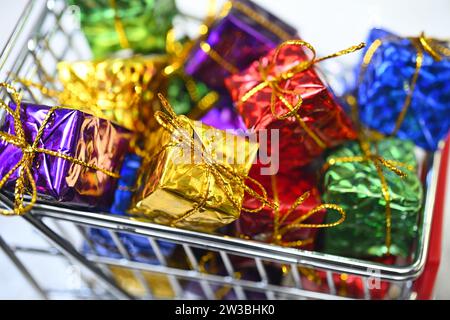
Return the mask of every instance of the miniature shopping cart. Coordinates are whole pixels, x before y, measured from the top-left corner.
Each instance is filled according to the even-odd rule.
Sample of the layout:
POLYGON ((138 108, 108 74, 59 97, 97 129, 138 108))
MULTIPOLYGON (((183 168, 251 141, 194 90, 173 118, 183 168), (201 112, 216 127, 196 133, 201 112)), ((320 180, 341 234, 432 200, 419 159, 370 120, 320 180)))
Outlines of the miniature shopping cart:
MULTIPOLYGON (((176 299, 195 298, 218 299, 218 288, 225 289, 239 299, 247 299, 256 293, 268 299, 334 299, 346 297, 336 286, 336 276, 342 278, 351 277, 359 279, 363 294, 360 298, 373 299, 374 279, 390 286, 385 298, 400 299, 429 298, 433 285, 440 254, 440 229, 443 211, 445 178, 449 150, 443 146, 439 151, 424 158, 422 173, 426 195, 423 218, 420 224, 420 232, 411 263, 404 266, 392 266, 311 251, 300 250, 235 238, 178 229, 166 226, 136 221, 125 217, 92 212, 42 203, 36 204, 32 211, 22 217, 1 219, 17 219, 17 223, 28 224, 41 235, 49 246, 25 246, 13 243, 5 236, 0 233, 0 247, 42 298, 53 298, 55 289, 46 288, 46 277, 36 274, 27 262, 29 255, 40 255, 51 258, 63 259, 76 272, 80 271, 81 284, 71 292, 81 298, 119 299, 148 298, 158 298, 155 287, 145 279, 147 274, 162 276, 170 287, 171 297, 176 299), (155 254, 156 264, 138 262, 132 259, 120 236, 125 233, 145 237, 155 254), (112 258, 98 254, 88 235, 91 228, 107 231, 113 240, 120 257, 112 258), (180 255, 188 262, 179 266, 170 265, 160 248, 162 242, 177 243, 180 255), (142 293, 138 295, 117 281, 112 272, 116 268, 129 272, 139 284, 142 293), (226 271, 219 274, 205 271, 200 260, 206 254, 215 254, 226 271), (235 262, 247 258, 256 269, 259 277, 251 280, 241 277, 235 262), (324 275, 325 290, 318 290, 305 287, 303 279, 311 272, 319 272, 324 275), (272 281, 269 269, 275 267, 283 271, 285 281, 272 281), (194 295, 186 290, 186 283, 195 283, 198 289, 194 295)), ((90 58, 90 53, 86 41, 76 22, 77 9, 60 0, 36 1, 31 0, 25 9, 0 57, 0 81, 9 81, 16 77, 39 80, 44 83, 55 77, 57 62, 64 60, 77 60, 90 58)), ((43 97, 24 89, 24 95, 27 100, 42 102, 43 97)), ((13 203, 8 195, 1 193, 0 200, 3 206, 11 208, 13 203)), ((3 98, 8 99, 5 92, 3 98)))

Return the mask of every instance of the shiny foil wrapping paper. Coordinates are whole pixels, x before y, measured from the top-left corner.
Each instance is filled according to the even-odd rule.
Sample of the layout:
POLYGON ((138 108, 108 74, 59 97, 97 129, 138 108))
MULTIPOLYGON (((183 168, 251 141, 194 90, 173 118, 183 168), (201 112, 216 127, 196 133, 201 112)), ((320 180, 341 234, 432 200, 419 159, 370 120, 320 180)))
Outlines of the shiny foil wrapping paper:
MULTIPOLYGON (((316 186, 317 185, 314 175, 308 173, 304 170, 292 170, 287 173, 280 173, 274 176, 261 175, 257 167, 253 167, 249 176, 255 179, 263 185, 267 191, 270 199, 277 199, 280 206, 278 220, 280 230, 291 224, 317 206, 321 204, 320 194, 316 186), (311 192, 310 196, 291 213, 287 213, 296 200, 307 191, 311 192)), ((281 237, 281 242, 277 242, 275 229, 276 217, 275 211, 269 208, 264 208, 261 212, 255 213, 247 213, 243 212, 236 223, 236 229, 239 234, 254 240, 282 245, 286 243, 300 240, 305 242, 298 248, 312 250, 317 232, 317 228, 299 228, 290 230, 285 233, 280 233, 281 237)), ((301 223, 321 224, 324 219, 324 212, 318 212, 301 223)), ((247 208, 256 208, 260 205, 253 198, 246 198, 243 205, 247 208)))
MULTIPOLYGON (((175 76, 168 80, 167 97, 173 104, 174 110, 177 114, 181 115, 185 115, 189 113, 195 105, 195 103, 186 88, 186 84, 185 80, 180 77, 175 76)), ((208 91, 207 87, 201 83, 194 83, 195 87, 195 91, 199 93, 199 95, 204 96, 208 91)))
MULTIPOLYGON (((137 178, 137 174, 142 161, 140 157, 134 154, 127 154, 120 173, 121 177, 118 182, 117 188, 115 192, 113 205, 111 206, 110 213, 117 215, 125 215, 131 202, 132 192, 137 178)), ((116 233, 128 254, 133 261, 155 265, 161 265, 147 237, 139 236, 126 233, 116 233)), ((120 259, 124 258, 117 247, 108 230, 93 228, 88 230, 88 236, 91 247, 86 244, 83 251, 87 254, 91 252, 94 254, 115 259, 120 259)), ((134 295, 138 297, 145 297, 146 291, 142 284, 131 270, 118 267, 110 267, 113 277, 122 288, 134 295)), ((167 276, 149 272, 143 272, 142 275, 147 284, 151 289, 154 296, 160 298, 173 298, 174 294, 167 276)), ((158 246, 162 255, 167 259, 172 255, 176 246, 175 244, 163 241, 157 241, 158 246)))
MULTIPOLYGON (((140 236, 135 236, 124 233, 116 233, 133 261, 154 265, 160 265, 159 261, 150 246, 148 238, 140 236)), ((122 259, 124 258, 117 247, 109 232, 103 229, 90 229, 88 235, 91 246, 85 245, 83 249, 84 254, 93 254, 114 259, 122 259)), ((147 293, 143 285, 132 270, 119 267, 113 266, 109 268, 115 281, 128 292, 137 297, 144 297, 147 293)), ((161 274, 150 272, 141 272, 146 284, 151 290, 153 295, 158 298, 174 298, 174 293, 167 276, 161 274)), ((168 261, 174 250, 174 246, 166 242, 158 242, 162 254, 168 261)))
MULTIPOLYGON (((119 285, 121 287, 134 296, 138 298, 148 298, 148 294, 147 290, 139 279, 136 276, 134 272, 130 269, 113 266, 109 268, 114 279, 119 285)), ((145 282, 145 286, 149 288, 153 297, 153 298, 164 299, 172 299, 176 296, 169 279, 166 275, 154 272, 142 271, 141 273, 145 282)))
POLYGON ((172 102, 175 113, 179 115, 186 115, 190 118, 196 120, 204 114, 208 112, 212 107, 216 105, 219 98, 218 94, 210 89, 203 83, 198 81, 194 81, 192 78, 181 73, 169 76, 166 84, 167 98, 172 102))
MULTIPOLYGON (((355 299, 367 299, 363 281, 366 281, 361 277, 343 273, 332 273, 332 279, 337 296, 348 298, 355 299)), ((298 267, 298 272, 301 278, 301 283, 302 289, 315 292, 330 293, 330 288, 327 279, 327 272, 320 270, 316 270, 304 267, 298 267)), ((388 298, 390 286, 390 283, 374 277, 371 282, 369 281, 370 288, 366 286, 368 295, 372 300, 379 300, 388 298)), ((286 272, 282 281, 282 285, 290 287, 294 287, 295 283, 291 272, 286 272)))
POLYGON ((104 58, 117 51, 124 49, 130 49, 136 53, 159 53, 164 52, 166 38, 166 34, 172 27, 172 21, 177 12, 174 0, 70 0, 69 3, 78 7, 81 26, 93 52, 94 58, 104 58))
MULTIPOLYGON (((267 278, 263 280, 253 259, 246 258, 238 256, 230 256, 234 271, 234 277, 239 280, 255 282, 267 280, 271 284, 279 285, 281 278, 281 271, 270 263, 264 264, 265 273, 267 278)), ((210 252, 198 258, 200 272, 211 275, 225 276, 229 275, 224 262, 218 254, 213 254, 210 252)), ((238 300, 240 297, 233 286, 212 284, 210 287, 216 300, 238 300)), ((190 281, 185 284, 186 299, 207 299, 201 285, 198 281, 190 281)), ((266 293, 243 289, 247 300, 262 300, 267 299, 266 293)))
MULTIPOLYGON (((210 232, 235 220, 239 217, 240 209, 234 206, 207 167, 201 155, 191 153, 190 145, 179 143, 176 136, 162 128, 153 135, 151 151, 147 160, 143 163, 139 177, 137 191, 134 197, 131 213, 141 217, 143 216, 157 223, 172 225, 181 228, 210 232), (206 197, 202 208, 195 210, 199 202, 206 197)), ((208 150, 217 163, 232 167, 238 174, 246 176, 257 153, 258 145, 242 137, 235 136, 191 120, 185 117, 181 117, 184 128, 189 136, 198 137, 206 150, 208 150), (227 136, 232 138, 233 143, 227 142, 227 136)), ((244 192, 243 187, 231 181, 225 181, 230 183, 227 187, 238 203, 242 203, 244 192)))
MULTIPOLYGON (((232 286, 228 285, 219 285, 213 284, 210 286, 216 300, 239 300, 239 296, 237 295, 235 290, 232 286)), ((193 299, 197 300, 202 299, 209 299, 205 295, 201 285, 198 281, 191 281, 186 284, 185 289, 187 299, 193 299)), ((256 267, 241 269, 234 274, 238 274, 238 278, 244 278, 243 280, 251 281, 254 282, 261 281, 256 267)), ((249 291, 245 291, 246 299, 249 300, 263 300, 267 297, 265 293, 261 292, 249 291)), ((227 275, 226 271, 223 266, 218 272, 207 272, 210 274, 223 276, 227 275)))
POLYGON ((113 214, 124 215, 127 211, 130 205, 133 192, 136 183, 138 171, 140 167, 142 162, 142 158, 137 155, 133 153, 128 153, 125 157, 123 163, 120 173, 120 176, 114 196, 114 201, 109 212, 113 214))
MULTIPOLYGON (((118 237, 130 256, 131 260, 142 263, 156 265, 160 265, 159 261, 151 247, 148 238, 124 233, 117 233, 118 237)), ((92 254, 114 259, 123 259, 123 258, 109 232, 103 229, 90 229, 88 235, 92 248, 85 246, 84 253, 89 254, 93 250, 92 254)), ((111 267, 110 270, 117 283, 128 292, 138 297, 142 297, 147 294, 145 289, 133 271, 129 269, 117 267, 111 267)), ((174 298, 174 293, 167 276, 161 274, 149 272, 142 272, 142 275, 147 284, 152 290, 154 296, 160 298, 174 298)), ((170 259, 175 247, 172 243, 158 241, 159 248, 161 253, 166 259, 170 259)))
MULTIPOLYGON (((370 128, 389 135, 394 131, 398 119, 406 100, 416 67, 417 49, 408 38, 402 38, 382 29, 373 29, 369 36, 368 43, 381 39, 381 45, 376 51, 361 80, 358 84, 359 88, 357 97, 361 121, 370 128)), ((419 146, 428 150, 433 151, 437 149, 439 141, 445 138, 450 128, 450 57, 445 57, 440 61, 435 60, 430 54, 424 51, 423 63, 419 71, 416 85, 413 91, 410 106, 396 136, 402 139, 412 140, 419 146)))
MULTIPOLYGON (((235 1, 227 2, 226 6, 230 5, 231 7, 226 15, 214 23, 211 27, 204 42, 226 62, 238 71, 244 69, 255 60, 264 55, 283 41, 292 38, 298 38, 296 30, 269 12, 250 1, 246 0, 237 0, 235 1), (266 21, 270 21, 272 28, 263 23, 257 22, 262 18, 266 21), (246 9, 252 13, 245 13, 240 7, 248 8, 246 9), (275 28, 277 32, 273 31, 275 28)), ((207 53, 202 49, 201 40, 194 48, 187 60, 185 68, 186 73, 203 82, 213 89, 223 91, 224 83, 224 79, 230 75, 230 70, 217 62, 207 53)))
MULTIPOLYGON (((120 178, 114 196, 114 201, 109 212, 114 215, 119 215, 126 216, 131 203, 133 192, 137 178, 138 171, 143 160, 137 155, 130 153, 125 156, 124 162, 120 172, 120 178)), ((155 254, 147 238, 145 237, 133 235, 125 233, 118 233, 119 238, 132 259, 139 262, 158 264, 155 254)), ((89 230, 89 236, 91 240, 95 245, 96 252, 105 256, 119 258, 120 254, 107 230, 93 228, 89 230)), ((158 240, 158 244, 163 255, 167 256, 171 254, 175 247, 175 244, 158 240)))
MULTIPOLYGON (((255 93, 244 102, 240 101, 248 92, 264 81, 261 69, 267 69, 267 78, 276 77, 281 73, 308 59, 305 53, 301 47, 288 45, 281 49, 277 59, 273 62, 274 51, 254 62, 249 68, 238 74, 230 76, 226 81, 226 85, 237 108, 242 117, 247 128, 259 130, 268 129, 268 150, 273 149, 279 153, 280 165, 280 170, 285 171, 295 167, 306 165, 325 151, 302 126, 294 116, 280 120, 274 115, 280 116, 289 112, 280 99, 276 100, 273 114, 271 110, 271 97, 273 89, 268 85, 255 93), (271 143, 272 128, 279 130, 279 148, 272 148, 271 143)), ((311 131, 321 140, 325 147, 334 147, 347 140, 356 139, 356 134, 350 121, 325 84, 319 77, 314 68, 310 67, 287 80, 281 80, 278 84, 282 90, 291 90, 296 94, 282 94, 293 105, 297 104, 300 96, 303 101, 297 113, 307 128, 311 131)))
MULTIPOLYGON (((130 259, 137 262, 146 263, 156 265, 160 264, 147 238, 142 236, 138 236, 125 233, 116 233, 124 247, 130 255, 130 259)), ((107 230, 103 229, 91 228, 88 233, 90 241, 93 246, 94 253, 106 257, 117 259, 123 258, 110 234, 107 230)), ((175 248, 175 245, 171 243, 162 241, 158 241, 158 245, 162 254, 166 257, 170 256, 173 252, 175 248)), ((90 249, 86 247, 84 251, 88 253, 90 249)))
POLYGON ((157 127, 154 118, 154 110, 159 108, 159 103, 155 96, 158 91, 162 90, 163 82, 160 72, 167 62, 165 56, 155 55, 153 56, 136 56, 124 59, 110 59, 94 61, 62 62, 58 63, 58 77, 63 86, 64 90, 58 97, 61 104, 79 106, 84 110, 117 123, 124 127, 137 133, 139 137, 145 136, 148 132, 157 127))
MULTIPOLYGON (((386 221, 386 202, 382 193, 382 184, 374 163, 370 161, 342 163, 338 161, 324 173, 324 192, 322 196, 323 201, 339 204, 347 214, 345 222, 335 227, 324 229, 324 251, 333 254, 361 258, 383 257, 387 252, 386 241, 387 232, 386 221)), ((382 167, 390 195, 391 221, 391 238, 390 253, 395 256, 406 257, 410 255, 414 241, 418 235, 418 223, 422 211, 423 189, 416 172, 417 164, 414 152, 414 144, 409 141, 403 141, 393 138, 388 138, 372 144, 373 151, 377 150, 377 154, 387 160, 398 161, 413 167, 412 171, 407 168, 399 167, 407 176, 402 178, 386 168, 382 167)), ((342 157, 362 156, 361 148, 358 143, 353 142, 345 145, 330 154, 328 159, 338 159, 342 157)))
POLYGON ((166 80, 166 90, 165 94, 171 103, 176 114, 181 115, 186 115, 192 119, 197 120, 215 105, 219 98, 218 94, 210 89, 207 85, 194 79, 185 73, 184 68, 186 59, 192 48, 194 41, 185 36, 178 39, 174 28, 167 34, 167 45, 166 52, 168 59, 168 65, 164 68, 163 75, 166 80))
MULTIPOLYGON (((119 172, 122 165, 124 155, 127 151, 131 135, 129 131, 108 121, 74 109, 56 109, 39 142, 39 147, 62 153, 88 163, 113 172, 119 172)), ((36 182, 39 197, 46 200, 62 202, 66 204, 85 206, 107 209, 111 204, 117 182, 117 179, 111 177, 102 172, 87 168, 64 159, 41 153, 37 153, 34 160, 32 173, 36 182)), ((22 103, 20 113, 25 133, 29 143, 33 142, 44 119, 51 107, 26 103, 22 103)), ((23 151, 13 145, 5 143, 2 139, 0 143, 0 176, 2 176, 21 160, 23 151)), ((7 133, 14 134, 15 130, 11 115, 7 115, 4 122, 1 126, 1 130, 7 133)), ((9 179, 5 187, 13 191, 18 172, 16 171, 9 179)), ((15 109, 14 105, 10 104, 10 108, 15 109)))
POLYGON ((246 128, 241 116, 237 112, 233 105, 232 101, 228 97, 224 95, 220 99, 218 103, 199 120, 205 124, 221 130, 231 130, 237 133, 240 131, 243 132, 247 129, 246 128))

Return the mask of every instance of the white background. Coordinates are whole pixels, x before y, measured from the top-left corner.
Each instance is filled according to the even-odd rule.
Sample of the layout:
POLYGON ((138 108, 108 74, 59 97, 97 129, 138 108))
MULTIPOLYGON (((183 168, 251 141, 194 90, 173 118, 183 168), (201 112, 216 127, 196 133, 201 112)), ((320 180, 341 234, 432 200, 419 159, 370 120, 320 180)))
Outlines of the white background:
MULTIPOLYGON (((368 30, 374 26, 382 26, 402 35, 416 35, 423 31, 428 35, 440 38, 450 38, 450 0, 314 0, 256 0, 254 1, 269 9, 297 28, 302 38, 315 45, 321 53, 330 53, 360 42, 365 40, 368 30)), ((4 255, 0 252, 0 298, 36 298, 35 294, 27 285, 4 255)), ((450 299, 450 279, 447 273, 450 268, 450 234, 444 230, 450 230, 450 195, 447 201, 445 212, 446 218, 444 227, 443 254, 439 278, 437 282, 436 297, 450 299)), ((0 52, 6 43, 10 33, 28 0, 0 0, 0 52)), ((19 228, 20 223, 15 219, 0 218, 0 233, 7 239, 14 238, 19 239, 23 243, 40 241, 30 230, 19 228)), ((197 16, 203 16, 206 0, 178 0, 177 3, 182 10, 197 16)), ((59 265, 52 265, 55 271, 50 279, 55 287, 66 284, 67 270, 62 273, 57 271, 59 265)), ((48 265, 41 262, 37 258, 30 263, 35 275, 48 274, 48 265)), ((447 189, 447 194, 450 194, 450 178, 447 189)), ((346 61, 352 62, 356 58, 348 57, 346 61)))

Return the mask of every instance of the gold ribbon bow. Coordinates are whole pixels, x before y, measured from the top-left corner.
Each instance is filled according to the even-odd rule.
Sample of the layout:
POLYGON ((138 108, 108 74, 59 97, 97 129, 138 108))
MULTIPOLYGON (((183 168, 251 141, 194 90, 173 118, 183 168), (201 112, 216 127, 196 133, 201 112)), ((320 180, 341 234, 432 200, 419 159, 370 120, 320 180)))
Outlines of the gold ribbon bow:
MULTIPOLYGON (((158 111, 155 113, 155 117, 160 125, 169 132, 177 136, 177 142, 188 146, 190 150, 199 151, 195 154, 201 155, 202 159, 201 165, 205 167, 207 173, 205 193, 194 207, 183 215, 172 222, 172 226, 176 226, 181 221, 192 215, 203 207, 206 203, 208 197, 210 185, 209 184, 209 175, 213 176, 217 184, 224 192, 227 198, 236 210, 242 210, 248 212, 258 212, 266 206, 276 209, 276 204, 268 200, 267 193, 263 186, 255 180, 247 176, 243 176, 237 172, 233 167, 228 164, 218 162, 214 158, 206 149, 202 142, 189 134, 184 128, 187 125, 193 129, 191 122, 184 116, 180 116, 176 115, 171 106, 162 94, 157 94, 165 111, 166 112, 158 111), (233 190, 230 190, 232 185, 237 185, 246 193, 260 201, 261 203, 260 207, 253 209, 241 208, 241 203, 233 196, 233 190), (244 182, 248 180, 256 186, 261 192, 261 195, 255 191, 244 182)), ((162 150, 173 145, 168 143, 162 150)))
MULTIPOLYGON (((345 211, 339 206, 335 204, 321 204, 308 211, 308 212, 295 220, 286 226, 282 227, 281 226, 292 213, 305 201, 310 197, 311 193, 307 191, 296 200, 285 214, 280 219, 280 214, 279 205, 274 210, 274 226, 273 241, 277 244, 288 247, 297 247, 312 243, 314 239, 310 238, 291 242, 285 242, 282 240, 284 235, 293 229, 308 228, 327 228, 336 226, 345 221, 346 215, 345 211), (337 211, 340 215, 340 217, 336 222, 328 223, 313 224, 303 223, 306 219, 325 209, 329 209, 337 211)), ((275 176, 271 176, 272 187, 275 203, 279 204, 278 187, 275 176)))
POLYGON ((267 87, 271 88, 271 100, 270 105, 272 116, 279 120, 283 120, 290 117, 295 117, 299 124, 312 139, 316 142, 318 146, 324 149, 326 145, 306 124, 298 113, 299 110, 303 103, 302 97, 294 90, 282 89, 283 83, 300 73, 310 68, 315 64, 324 60, 348 54, 364 48, 364 42, 321 58, 316 58, 316 52, 313 46, 308 42, 300 40, 289 40, 282 43, 277 47, 271 60, 267 67, 260 67, 260 74, 263 81, 255 86, 242 96, 239 102, 241 104, 245 102, 257 93, 267 87), (292 46, 305 47, 312 52, 312 56, 309 60, 303 61, 283 72, 277 75, 269 77, 268 72, 277 65, 277 59, 282 49, 287 46, 292 46), (277 101, 281 101, 283 106, 288 110, 283 114, 279 115, 275 110, 277 101), (298 102, 293 105, 285 96, 295 96, 298 102))
MULTIPOLYGON (((393 131, 390 135, 392 136, 396 135, 402 124, 408 111, 423 63, 424 57, 424 52, 426 52, 436 61, 440 61, 445 57, 450 57, 450 49, 440 44, 444 41, 426 37, 424 33, 422 32, 419 37, 408 37, 417 52, 415 60, 415 70, 411 79, 411 81, 408 87, 408 92, 400 113, 396 121, 395 127, 393 131)), ((361 84, 368 67, 377 51, 385 41, 393 40, 402 40, 402 38, 395 36, 390 36, 374 40, 367 50, 364 56, 358 79, 358 83, 361 84)), ((356 107, 351 107, 354 114, 354 119, 358 121, 359 119, 359 115, 356 107)))
POLYGON ((363 138, 359 141, 363 156, 338 157, 329 159, 322 169, 326 170, 331 166, 337 163, 360 162, 370 162, 374 164, 381 183, 381 192, 386 203, 385 207, 386 225, 386 233, 385 242, 387 249, 387 255, 390 255, 391 237, 391 231, 392 219, 390 203, 391 199, 388 185, 385 177, 383 173, 383 167, 391 171, 401 178, 404 178, 408 175, 399 168, 405 168, 410 171, 414 170, 413 166, 397 161, 391 160, 387 160, 376 154, 372 153, 368 140, 363 138))
MULTIPOLYGON (((280 218, 279 200, 279 196, 276 178, 273 174, 271 177, 271 183, 274 201, 276 205, 273 209, 274 215, 274 228, 272 236, 272 243, 286 247, 298 247, 313 243, 314 239, 310 238, 303 240, 288 242, 283 241, 283 237, 290 231, 294 229, 307 228, 327 228, 336 226, 345 221, 346 215, 345 211, 339 206, 335 204, 321 204, 308 211, 307 213, 296 219, 291 223, 281 228, 281 226, 297 208, 309 198, 311 194, 309 191, 306 192, 299 197, 295 201, 284 215, 280 218), (313 215, 318 213, 325 209, 329 209, 337 211, 341 217, 336 222, 328 223, 312 224, 302 223, 313 215)), ((250 237, 241 234, 240 238, 250 239, 250 237)))
POLYGON ((17 171, 19 172, 15 185, 14 198, 14 210, 0 210, 0 214, 5 215, 22 215, 32 209, 37 200, 37 191, 36 182, 32 174, 33 164, 36 154, 40 153, 63 159, 84 167, 99 171, 114 178, 120 178, 119 174, 115 173, 78 159, 59 152, 38 147, 40 141, 45 129, 53 114, 57 110, 62 107, 52 107, 47 114, 38 130, 36 137, 31 144, 27 141, 23 125, 20 118, 21 102, 21 97, 14 87, 6 83, 2 82, 0 88, 5 88, 11 96, 16 106, 14 111, 0 98, 0 107, 13 117, 15 134, 13 135, 0 131, 0 139, 21 149, 22 151, 22 158, 0 179, 0 190, 12 175, 17 171), (27 191, 27 186, 31 186, 31 199, 27 205, 24 205, 24 197, 27 191))

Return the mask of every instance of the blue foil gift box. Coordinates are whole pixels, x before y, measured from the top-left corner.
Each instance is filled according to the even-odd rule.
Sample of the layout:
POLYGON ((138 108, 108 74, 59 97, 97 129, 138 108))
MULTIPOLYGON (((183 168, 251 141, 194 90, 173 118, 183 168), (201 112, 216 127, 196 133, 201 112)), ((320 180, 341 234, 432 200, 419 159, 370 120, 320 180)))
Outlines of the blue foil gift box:
MULTIPOLYGON (((126 212, 130 205, 133 192, 133 188, 137 178, 137 174, 142 160, 139 156, 133 154, 126 155, 120 174, 121 176, 118 183, 118 186, 115 192, 113 205, 110 210, 111 214, 126 216, 126 212)), ((118 233, 119 238, 132 260, 139 262, 159 265, 159 262, 155 254, 147 237, 128 234, 126 233, 118 233)), ((104 229, 91 228, 88 233, 89 238, 94 247, 92 249, 99 255, 117 259, 123 258, 113 239, 108 231, 104 229)), ((163 241, 157 241, 161 254, 167 257, 171 255, 177 244, 163 241)), ((85 251, 89 252, 87 247, 85 251)))
POLYGON ((439 142, 446 137, 450 127, 450 63, 448 43, 426 37, 422 35, 412 38, 403 38, 381 29, 373 29, 370 33, 362 64, 357 73, 357 100, 359 107, 359 116, 362 123, 368 127, 386 135, 395 135, 399 138, 413 140, 418 146, 431 151, 436 150, 439 142))

